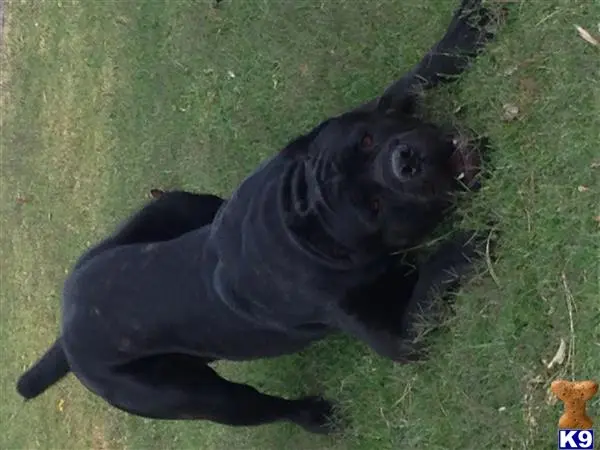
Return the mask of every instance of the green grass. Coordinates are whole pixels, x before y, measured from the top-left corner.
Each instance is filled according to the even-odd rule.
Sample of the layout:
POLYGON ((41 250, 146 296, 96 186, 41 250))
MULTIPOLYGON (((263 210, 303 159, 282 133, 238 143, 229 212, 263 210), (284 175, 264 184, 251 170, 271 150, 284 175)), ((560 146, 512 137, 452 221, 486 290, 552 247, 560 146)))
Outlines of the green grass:
MULTIPOLYGON (((432 93, 427 101, 440 112, 461 109, 461 121, 493 139, 495 172, 467 213, 463 226, 480 223, 492 214, 498 222, 499 242, 493 268, 498 284, 487 271, 464 288, 457 301, 457 313, 443 333, 437 336, 432 360, 420 365, 398 366, 381 359, 353 339, 337 338, 319 343, 301 354, 264 362, 222 365, 232 379, 247 381, 268 392, 290 396, 318 391, 339 402, 351 425, 341 437, 314 437, 291 425, 271 425, 254 429, 232 429, 208 423, 173 423, 139 419, 109 408, 70 377, 28 405, 14 393, 15 378, 52 342, 58 327, 61 282, 77 255, 143 202, 150 187, 179 187, 227 195, 248 172, 287 141, 324 118, 369 99, 414 62, 442 33, 456 2, 440 0, 416 1, 225 1, 221 10, 212 10, 208 2, 157 1, 8 2, 1 77, 1 117, 0 256, 2 368, 0 414, 0 448, 128 449, 361 449, 555 449, 555 425, 562 407, 547 400, 548 383, 557 376, 586 379, 600 376, 600 328, 599 213, 600 169, 591 165, 600 159, 600 50, 578 37, 574 23, 599 35, 600 3, 587 0, 516 2, 499 37, 460 82, 432 93), (540 359, 552 359, 561 338, 576 343, 570 362, 548 372, 540 359), (502 122, 504 104, 519 105, 518 120, 502 122), (575 307, 571 328, 567 305, 570 295, 575 307)), ((600 399, 597 395, 588 408, 600 422, 600 399)))

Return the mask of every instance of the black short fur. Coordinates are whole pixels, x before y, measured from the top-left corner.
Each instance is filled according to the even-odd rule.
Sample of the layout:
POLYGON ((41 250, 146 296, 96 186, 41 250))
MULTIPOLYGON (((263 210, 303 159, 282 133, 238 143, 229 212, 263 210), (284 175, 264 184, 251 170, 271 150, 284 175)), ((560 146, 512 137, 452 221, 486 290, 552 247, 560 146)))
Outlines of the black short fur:
POLYGON ((289 400, 260 393, 252 387, 223 380, 207 363, 218 359, 245 360, 270 357, 295 352, 335 331, 357 336, 380 354, 396 361, 411 361, 419 351, 411 343, 415 336, 414 318, 435 311, 435 297, 468 272, 475 249, 466 237, 445 243, 414 271, 390 254, 419 244, 449 212, 459 168, 452 164, 453 137, 412 115, 417 92, 458 75, 490 36, 484 31, 490 15, 476 0, 463 0, 446 34, 417 66, 386 90, 383 96, 348 113, 329 119, 293 141, 247 177, 225 203, 219 197, 169 192, 147 205, 115 234, 83 255, 64 284, 62 331, 53 348, 18 381, 19 392, 28 399, 36 396, 71 370, 84 385, 116 407, 141 416, 164 419, 205 419, 232 425, 254 425, 281 420, 292 421, 313 432, 328 432, 332 406, 318 396, 289 400))

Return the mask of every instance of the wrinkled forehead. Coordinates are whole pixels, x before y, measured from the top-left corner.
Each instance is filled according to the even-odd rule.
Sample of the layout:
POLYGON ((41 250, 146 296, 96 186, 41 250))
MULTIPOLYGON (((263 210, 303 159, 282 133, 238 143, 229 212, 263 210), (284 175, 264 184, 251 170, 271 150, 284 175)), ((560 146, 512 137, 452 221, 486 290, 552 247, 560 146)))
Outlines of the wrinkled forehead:
POLYGON ((367 113, 362 112, 354 113, 347 113, 329 120, 320 126, 311 147, 311 153, 334 153, 357 145, 368 133, 377 143, 381 143, 393 136, 403 135, 409 140, 423 138, 417 135, 425 134, 436 140, 441 134, 437 128, 417 118, 397 113, 393 114, 376 111, 367 113))
POLYGON ((354 113, 350 112, 328 120, 321 127, 313 142, 316 149, 323 150, 342 148, 356 143, 367 133, 382 136, 405 132, 418 127, 423 122, 411 117, 386 114, 380 112, 364 113, 354 113))

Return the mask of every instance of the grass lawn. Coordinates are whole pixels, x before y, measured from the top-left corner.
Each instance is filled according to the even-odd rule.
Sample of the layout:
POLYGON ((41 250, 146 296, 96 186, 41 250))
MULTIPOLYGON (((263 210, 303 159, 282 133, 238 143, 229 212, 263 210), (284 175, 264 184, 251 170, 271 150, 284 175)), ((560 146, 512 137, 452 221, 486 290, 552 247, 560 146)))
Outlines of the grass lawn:
MULTIPOLYGON (((359 343, 343 337, 324 341, 300 354, 268 361, 221 366, 229 378, 247 381, 268 392, 289 396, 319 391, 338 402, 351 423, 343 435, 318 438, 290 425, 270 425, 255 429, 233 429, 209 423, 144 421, 107 407, 70 377, 27 405, 14 392, 15 379, 54 339, 58 326, 61 284, 68 269, 85 247, 106 234, 121 219, 144 201, 150 187, 177 187, 226 195, 263 159, 324 118, 370 98, 411 65, 442 34, 457 1, 337 0, 326 1, 225 0, 218 11, 206 1, 12 1, 6 3, 0 98, 1 127, 0 246, 1 318, 0 449, 211 449, 275 450, 340 449, 356 450, 417 449, 548 449, 556 447, 556 424, 562 407, 548 396, 549 382, 557 377, 600 378, 600 181, 600 49, 578 37, 576 23, 599 36, 600 2, 588 0, 517 0, 498 38, 459 83, 431 93, 427 102, 449 120, 459 108, 462 122, 489 135, 493 143, 495 172, 468 210, 462 226, 477 224, 492 215, 498 220, 499 242, 496 262, 465 288, 457 300, 457 315, 436 339, 433 359, 421 365, 401 366, 382 360, 359 343), (568 345, 569 360, 548 370, 541 359, 551 360, 563 338, 568 345), (519 107, 516 120, 504 121, 505 104, 519 107)), ((600 394, 587 407, 600 425, 600 394)))

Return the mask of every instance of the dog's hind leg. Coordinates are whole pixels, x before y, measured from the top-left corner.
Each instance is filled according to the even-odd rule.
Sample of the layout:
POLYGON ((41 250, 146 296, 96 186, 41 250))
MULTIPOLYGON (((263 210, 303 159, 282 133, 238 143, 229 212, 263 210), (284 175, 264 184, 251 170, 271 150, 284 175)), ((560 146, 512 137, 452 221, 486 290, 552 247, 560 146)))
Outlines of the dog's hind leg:
POLYGON ((154 188, 151 192, 155 200, 149 203, 127 221, 115 235, 121 245, 136 243, 157 242, 173 239, 193 230, 211 224, 217 212, 225 200, 212 194, 198 194, 185 191, 158 191, 154 188))
POLYGON ((131 362, 117 369, 104 379, 102 391, 109 394, 104 396, 113 406, 139 416, 158 419, 171 419, 206 420, 234 426, 251 426, 280 421, 287 421, 295 423, 312 432, 319 433, 328 433, 333 407, 326 401, 318 397, 309 397, 291 400, 264 394, 250 386, 231 382, 221 377, 209 366, 203 358, 182 354, 168 354, 150 357, 131 362))
POLYGON ((190 231, 210 224, 221 206, 226 201, 218 196, 207 194, 197 194, 184 191, 162 191, 154 189, 150 192, 155 199, 148 203, 122 224, 119 230, 96 246, 88 250, 77 262, 74 269, 76 269, 95 256, 109 249, 124 245, 165 241, 176 238, 190 231))
MULTIPOLYGON (((216 196, 208 194, 196 194, 183 191, 175 191, 165 192, 153 190, 152 195, 156 199, 146 205, 124 223, 118 231, 82 255, 75 265, 73 270, 80 268, 83 264, 104 251, 123 245, 162 241, 173 239, 187 232, 211 223, 214 217, 224 200, 216 196)), ((47 388, 65 376, 69 371, 69 366, 61 346, 60 336, 50 349, 25 373, 19 379, 17 388, 20 394, 26 398, 32 398, 40 394, 47 388)))

